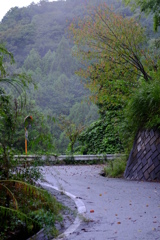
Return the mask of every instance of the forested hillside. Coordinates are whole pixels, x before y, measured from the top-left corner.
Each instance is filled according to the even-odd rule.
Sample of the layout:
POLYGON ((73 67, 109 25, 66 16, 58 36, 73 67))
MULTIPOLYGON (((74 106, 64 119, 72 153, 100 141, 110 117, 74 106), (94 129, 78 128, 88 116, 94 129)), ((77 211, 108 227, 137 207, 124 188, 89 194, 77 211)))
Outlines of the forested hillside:
MULTIPOLYGON (((82 67, 76 58, 71 55, 75 47, 71 38, 69 38, 68 29, 73 19, 83 18, 86 14, 88 6, 98 5, 101 2, 105 2, 111 7, 113 6, 115 12, 119 12, 124 16, 129 17, 134 14, 118 0, 95 0, 89 1, 87 6, 85 0, 71 0, 51 2, 44 0, 36 4, 32 3, 30 6, 21 8, 16 7, 11 9, 2 20, 0 24, 0 42, 6 44, 7 49, 13 53, 17 64, 15 68, 19 71, 21 69, 31 75, 38 88, 37 90, 30 88, 27 94, 29 100, 32 100, 32 107, 27 114, 34 111, 42 113, 45 117, 45 125, 48 125, 48 131, 52 136, 56 151, 61 153, 65 151, 69 141, 66 136, 65 132, 59 125, 59 120, 60 115, 64 115, 70 122, 70 124, 85 126, 89 126, 90 124, 98 119, 98 107, 89 101, 90 95, 89 90, 84 87, 85 81, 74 73, 82 67), (54 117, 55 121, 50 121, 54 117)), ((153 32, 152 27, 152 17, 146 18, 143 16, 141 20, 142 25, 146 27, 149 38, 148 43, 152 45, 153 32)), ((32 144, 32 132, 29 143, 32 144)), ((135 14, 138 18, 138 10, 135 14)), ((34 127, 29 131, 34 131, 34 127)), ((33 134, 35 139, 35 134, 33 134)), ((21 147, 21 152, 23 147, 21 147)))

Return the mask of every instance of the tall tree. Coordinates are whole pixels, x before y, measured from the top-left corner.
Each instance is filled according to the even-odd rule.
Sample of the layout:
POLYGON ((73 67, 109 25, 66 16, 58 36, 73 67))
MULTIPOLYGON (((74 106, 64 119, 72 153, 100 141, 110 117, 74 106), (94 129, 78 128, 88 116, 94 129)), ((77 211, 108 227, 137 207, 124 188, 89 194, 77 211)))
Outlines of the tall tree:
POLYGON ((36 69, 41 67, 41 58, 38 52, 34 49, 32 49, 28 55, 24 62, 24 66, 27 71, 28 69, 31 70, 35 71, 36 69))
POLYGON ((32 82, 32 81, 31 77, 25 73, 23 72, 24 73, 13 72, 11 68, 11 66, 14 62, 14 59, 13 54, 8 51, 4 46, 5 45, 0 44, 0 94, 4 93, 4 85, 1 84, 5 84, 11 86, 9 87, 14 87, 19 94, 29 85, 27 84, 32 82))
POLYGON ((153 15, 154 23, 154 30, 156 31, 158 30, 158 26, 160 26, 160 1, 158 0, 133 0, 135 1, 129 0, 125 0, 123 1, 127 4, 130 4, 132 7, 134 9, 138 7, 140 7, 141 11, 147 13, 147 14, 151 13, 155 14, 153 15))
POLYGON ((59 126, 64 132, 64 133, 69 140, 70 142, 68 147, 70 148, 70 151, 72 155, 74 151, 74 146, 76 142, 78 137, 83 130, 84 130, 84 126, 80 125, 82 124, 77 125, 73 123, 73 122, 69 120, 63 115, 62 114, 59 118, 59 126))
POLYGON ((116 101, 119 95, 118 100, 129 93, 131 89, 136 86, 138 77, 142 77, 148 82, 151 78, 149 70, 153 69, 153 62, 148 53, 142 49, 142 45, 145 39, 144 29, 132 18, 125 18, 120 15, 116 14, 105 4, 102 4, 97 7, 88 11, 89 13, 85 19, 78 21, 78 26, 74 21, 70 26, 71 37, 72 35, 76 46, 74 54, 79 58, 80 58, 85 67, 79 70, 78 74, 86 78, 91 78, 88 82, 88 87, 94 92, 101 95, 100 96, 102 100, 108 96, 108 101, 116 101))
POLYGON ((63 37, 62 38, 58 46, 55 57, 56 60, 54 64, 54 69, 59 72, 64 73, 67 77, 71 77, 71 74, 73 74, 75 70, 75 62, 73 56, 71 54, 71 46, 70 48, 68 40, 63 37))
MULTIPOLYGON (((7 179, 9 178, 9 169, 11 165, 10 157, 11 151, 13 144, 13 138, 15 133, 17 118, 18 109, 17 108, 17 101, 15 98, 14 102, 9 95, 5 92, 9 89, 4 90, 5 84, 11 89, 13 86, 19 94, 23 92, 24 92, 25 88, 27 85, 31 80, 31 78, 26 75, 27 74, 21 73, 22 74, 13 73, 9 70, 10 64, 14 63, 14 59, 12 54, 2 45, 0 45, 0 149, 1 153, 0 162, 0 173, 2 171, 7 179), (15 103, 13 109, 13 102, 15 103)), ((12 95, 14 96, 13 92, 12 90, 12 95)))

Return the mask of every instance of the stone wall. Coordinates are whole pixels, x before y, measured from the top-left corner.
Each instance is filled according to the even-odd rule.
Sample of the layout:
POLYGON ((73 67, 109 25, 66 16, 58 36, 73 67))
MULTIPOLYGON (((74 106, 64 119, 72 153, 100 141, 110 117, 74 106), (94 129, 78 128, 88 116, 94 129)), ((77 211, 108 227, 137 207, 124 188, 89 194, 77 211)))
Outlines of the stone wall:
POLYGON ((160 131, 156 129, 154 130, 149 130, 151 131, 146 130, 142 131, 139 132, 135 139, 134 145, 129 157, 126 169, 124 174, 125 178, 129 179, 138 180, 160 180, 160 131))

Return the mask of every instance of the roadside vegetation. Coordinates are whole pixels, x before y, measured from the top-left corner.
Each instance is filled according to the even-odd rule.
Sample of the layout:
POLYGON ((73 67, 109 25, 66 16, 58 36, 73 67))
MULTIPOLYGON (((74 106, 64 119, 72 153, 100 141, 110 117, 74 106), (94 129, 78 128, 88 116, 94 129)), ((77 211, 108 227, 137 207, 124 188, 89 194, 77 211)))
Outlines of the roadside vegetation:
MULTIPOLYGON (((93 1, 93 5, 82 5, 82 1, 67 0, 55 2, 41 1, 38 5, 32 4, 27 8, 13 8, 6 15, 0 24, 0 42, 6 42, 6 47, 0 43, 0 191, 0 239, 22 239, 22 235, 28 237, 43 227, 56 237, 57 232, 54 226, 55 220, 61 220, 59 213, 61 205, 46 192, 34 186, 34 182, 40 178, 39 168, 23 165, 18 166, 13 157, 15 153, 24 153, 24 118, 29 114, 33 116, 33 122, 29 129, 29 136, 28 141, 29 153, 65 153, 93 154, 122 153, 129 154, 136 134, 140 129, 158 127, 160 126, 160 65, 159 14, 158 1, 153 6, 153 0, 147 1, 134 1, 146 12, 154 13, 154 28, 157 32, 152 31, 151 16, 148 21, 142 15, 142 20, 138 22, 137 13, 133 15, 129 9, 115 0, 93 1), (13 64, 14 58, 11 52, 12 49, 18 65, 13 64), (79 13, 78 17, 73 20, 74 13, 79 13), (71 41, 67 37, 66 29, 68 29, 71 41), (115 9, 110 8, 114 1, 115 9), (68 20, 64 19, 67 14, 68 20), (147 25, 148 29, 143 26, 147 25)), ((108 164, 104 171, 106 176, 119 177, 123 175, 126 163, 126 159, 116 159, 108 164)))
MULTIPOLYGON (((21 73, 17 74, 8 72, 6 66, 14 63, 13 55, 2 45, 0 45, 0 123, 0 239, 3 240, 16 239, 14 240, 26 239, 34 234, 38 231, 43 228, 46 235, 57 236, 58 233, 55 227, 55 222, 62 219, 59 214, 62 207, 56 200, 56 199, 47 192, 35 186, 35 181, 41 177, 40 169, 25 163, 17 163, 13 157, 16 152, 14 147, 16 143, 15 138, 17 129, 20 124, 19 117, 22 123, 22 110, 25 105, 25 92, 29 84, 33 84, 32 79, 25 74, 21 73), (15 98, 11 97, 12 94, 15 98), (16 94, 18 95, 16 99, 16 94)), ((20 143, 20 139, 16 142, 20 143)))
POLYGON ((123 176, 126 166, 127 160, 126 162, 126 157, 122 157, 120 158, 116 158, 118 159, 111 160, 107 163, 106 168, 105 166, 102 174, 107 177, 115 178, 119 177, 118 178, 124 177, 123 176))
MULTIPOLYGON (((83 144, 84 152, 90 152, 96 149, 95 145, 103 149, 104 139, 107 143, 105 149, 109 144, 112 139, 117 142, 115 144, 111 142, 111 147, 116 146, 119 142, 119 152, 125 152, 127 158, 132 148, 134 139, 139 130, 145 129, 149 129, 160 126, 159 118, 160 118, 159 106, 160 100, 160 91, 159 87, 160 83, 159 73, 160 69, 159 52, 159 39, 153 39, 151 48, 147 34, 147 30, 141 24, 136 17, 132 16, 128 17, 113 11, 106 3, 102 3, 97 7, 93 6, 88 8, 88 13, 85 18, 73 21, 70 26, 70 34, 73 39, 76 46, 73 52, 74 56, 77 57, 84 67, 78 70, 77 74, 86 80, 86 85, 90 90, 92 94, 91 100, 98 106, 101 119, 101 124, 106 125, 104 128, 96 124, 87 131, 82 133, 79 138, 83 144), (105 135, 105 129, 111 126, 111 131, 113 135, 105 135), (106 120, 110 113, 110 122, 106 120), (100 129, 103 137, 99 138, 100 129), (99 140, 97 145, 96 138, 99 140)), ((105 175, 114 177, 122 175, 126 165, 126 160, 117 160, 111 161, 105 171, 105 175)), ((155 30, 158 31, 159 21, 157 15, 159 9, 153 9, 153 1, 146 2, 142 1, 137 1, 144 11, 144 6, 146 11, 155 12, 154 21, 155 30)), ((125 1, 128 3, 131 1, 125 1)))
MULTIPOLYGON (((158 42, 159 30, 155 33, 153 29, 153 14, 147 17, 143 14, 138 22, 140 10, 131 11, 129 7, 121 3, 125 1, 111 0, 87 0, 87 5, 85 0, 67 0, 65 1, 41 1, 37 4, 31 4, 27 7, 19 8, 15 7, 9 11, 0 23, 0 38, 1 42, 5 42, 8 50, 13 53, 16 60, 16 65, 12 66, 11 71, 24 71, 31 76, 37 87, 36 91, 32 85, 26 92, 27 97, 26 108, 19 119, 19 126, 14 137, 14 147, 20 154, 24 153, 24 136, 22 118, 29 114, 33 116, 33 121, 32 126, 29 130, 28 143, 28 149, 29 153, 42 153, 47 151, 48 153, 65 154, 71 152, 73 141, 66 134, 68 128, 60 127, 59 119, 62 114, 66 121, 72 123, 73 129, 78 129, 79 125, 85 128, 76 139, 73 149, 74 153, 84 154, 99 153, 103 154, 107 153, 124 152, 123 140, 120 135, 119 127, 119 123, 123 121, 123 117, 122 110, 134 87, 138 86, 139 82, 138 80, 144 69, 145 79, 150 73, 148 72, 153 70, 151 60, 153 59, 155 64, 154 56, 159 54, 158 42), (84 36, 81 42, 83 46, 85 45, 84 61, 82 64, 79 53, 73 55, 79 48, 76 42, 73 42, 72 35, 69 40, 69 33, 68 28, 74 20, 76 26, 82 22, 91 23, 90 36, 84 36), (108 35, 104 35, 107 30, 107 26, 103 18, 104 13, 111 18, 112 28, 113 32, 117 38, 117 43, 113 36, 107 40, 108 35), (94 30, 97 35, 99 29, 99 43, 95 38, 95 48, 100 42, 102 47, 100 55, 95 51, 93 56, 93 49, 88 44, 94 43, 94 30), (113 41, 113 49, 107 49, 106 42, 113 41), (132 56, 127 52, 127 48, 131 50, 136 54, 132 61, 132 56), (134 68, 134 62, 142 71, 141 73, 134 68), (99 9, 101 4, 105 4, 103 12, 99 9), (119 59, 115 52, 119 48, 119 59), (94 143, 94 148, 91 147, 91 142, 94 143), (86 71, 85 71, 88 67, 88 76, 86 71), (96 10, 97 16, 94 18, 96 10), (84 141, 84 136, 88 139, 84 141), (117 63, 122 62, 121 66, 117 63), (127 56, 131 57, 130 61, 127 56), (91 22, 89 18, 93 18, 91 22), (123 45, 123 49, 119 47, 123 45), (125 48, 123 44, 127 44, 125 48), (91 130, 91 134, 87 133, 91 130)), ((83 33, 79 26, 77 32, 77 38, 83 33)), ((133 1, 136 3, 142 3, 147 1, 133 1)), ((158 12, 158 7, 150 13, 158 12)), ((149 7, 156 1, 151 1, 149 7)))
POLYGON ((46 191, 36 187, 30 184, 20 181, 10 179, 8 180, 0 180, 0 212, 1 216, 0 221, 0 239, 16 239, 14 240, 26 239, 33 235, 37 232, 43 228, 46 236, 49 235, 53 237, 57 236, 58 232, 55 227, 55 221, 61 221, 62 219, 59 213, 62 208, 62 206, 58 203, 54 197, 53 197, 46 191))

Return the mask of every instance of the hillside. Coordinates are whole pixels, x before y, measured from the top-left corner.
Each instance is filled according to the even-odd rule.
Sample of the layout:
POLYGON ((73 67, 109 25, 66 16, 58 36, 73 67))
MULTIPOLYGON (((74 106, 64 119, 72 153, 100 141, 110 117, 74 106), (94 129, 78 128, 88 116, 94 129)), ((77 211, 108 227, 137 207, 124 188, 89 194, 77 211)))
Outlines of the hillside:
MULTIPOLYGON (((72 0, 48 2, 49 1, 45 0, 35 4, 33 3, 27 7, 20 8, 16 7, 11 9, 2 20, 0 24, 0 42, 5 43, 8 50, 13 53, 17 64, 17 69, 23 69, 26 73, 31 74, 34 81, 38 85, 38 90, 31 89, 28 93, 29 99, 34 100, 36 108, 45 115, 53 116, 57 119, 60 114, 67 116, 76 124, 81 124, 87 126, 98 118, 98 108, 89 102, 89 92, 81 82, 81 80, 74 72, 80 67, 80 63, 72 56, 72 48, 74 48, 73 42, 68 38, 68 28, 73 19, 79 18, 83 18, 86 13, 86 9, 85 0, 72 0)), ((68 142, 63 133, 59 128, 57 123, 53 123, 47 122, 50 128, 50 132, 54 135, 54 142, 59 152, 64 152, 67 146, 68 142)), ((127 17, 132 15, 131 11, 123 5, 117 0, 101 0, 110 6, 113 5, 116 12, 119 12, 127 17)), ((152 38, 152 19, 151 17, 147 19, 143 17, 141 20, 143 25, 147 27, 147 31, 150 38, 152 38)), ((92 0, 87 4, 91 5, 100 3, 101 1, 97 0, 92 0)))

